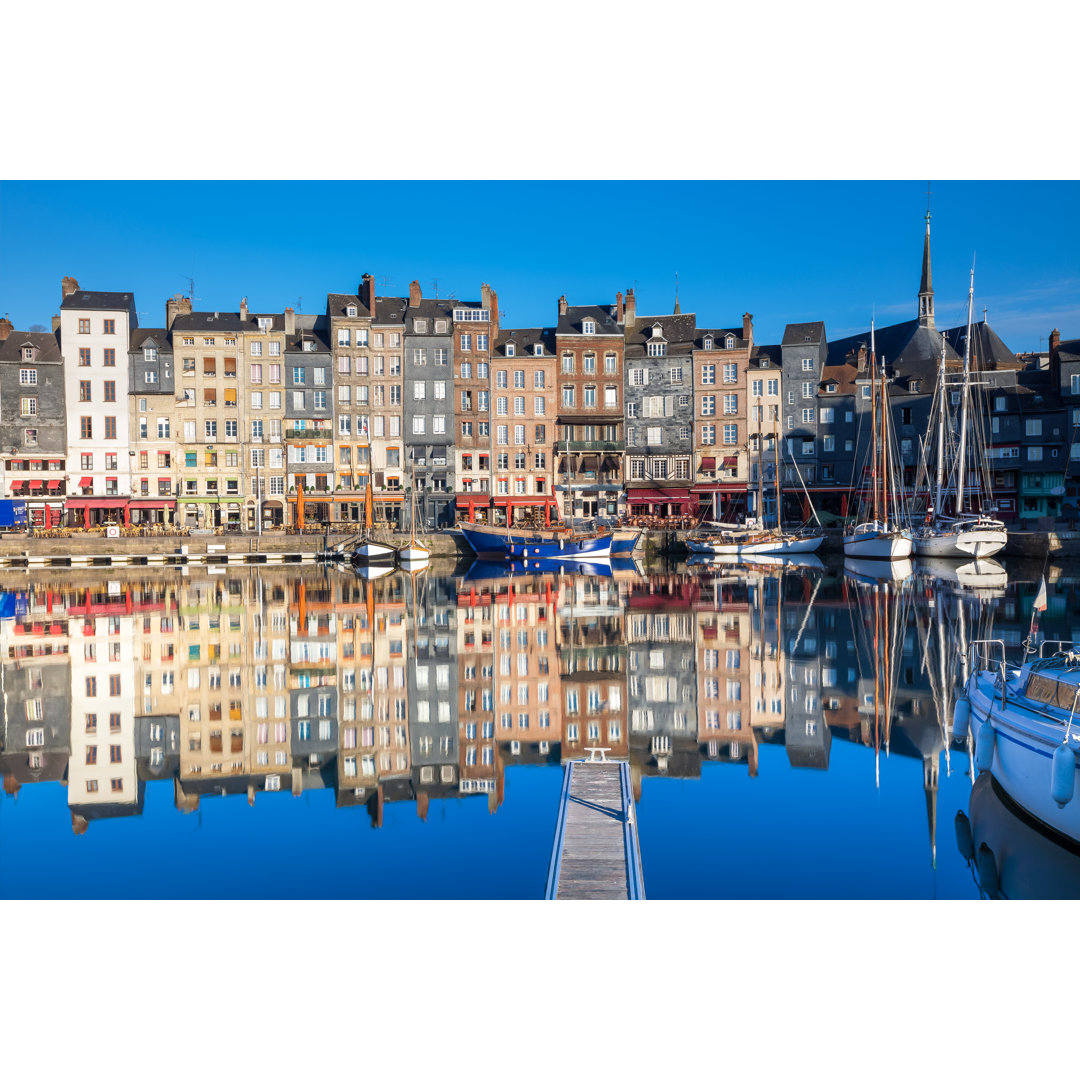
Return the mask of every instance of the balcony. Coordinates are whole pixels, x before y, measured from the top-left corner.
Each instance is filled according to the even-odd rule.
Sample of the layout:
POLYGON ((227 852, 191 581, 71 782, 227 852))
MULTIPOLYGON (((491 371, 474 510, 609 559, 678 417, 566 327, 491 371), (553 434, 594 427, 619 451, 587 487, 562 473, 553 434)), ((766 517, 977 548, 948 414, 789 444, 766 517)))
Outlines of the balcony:
POLYGON ((564 440, 556 444, 555 451, 568 453, 579 452, 621 452, 625 450, 626 446, 625 440, 572 440, 568 441, 564 440))

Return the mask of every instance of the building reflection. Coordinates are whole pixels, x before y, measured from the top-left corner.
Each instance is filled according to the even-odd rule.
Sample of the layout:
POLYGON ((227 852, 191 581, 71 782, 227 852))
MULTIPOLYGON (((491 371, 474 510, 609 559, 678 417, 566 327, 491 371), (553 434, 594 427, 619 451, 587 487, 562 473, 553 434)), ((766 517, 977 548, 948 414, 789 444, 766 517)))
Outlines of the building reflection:
POLYGON ((699 778, 706 767, 725 765, 754 778, 779 768, 829 770, 835 740, 864 748, 867 782, 880 783, 882 763, 894 754, 921 761, 931 858, 936 852, 939 772, 969 765, 950 758, 949 725, 964 641, 988 633, 1019 636, 1030 609, 1027 584, 987 598, 918 574, 905 582, 872 582, 829 571, 743 564, 639 574, 523 573, 452 577, 429 571, 364 579, 336 568, 213 568, 172 575, 132 572, 104 582, 55 575, 2 593, 0 644, 3 714, 0 766, 6 798, 32 783, 62 783, 76 834, 100 818, 141 814, 147 784, 172 782, 177 810, 196 811, 203 795, 240 796, 253 805, 266 795, 331 791, 337 808, 365 808, 372 826, 382 826, 387 803, 412 802, 426 820, 433 800, 483 797, 494 814, 505 799, 507 770, 580 758, 595 750, 629 762, 637 797, 644 778, 699 778))

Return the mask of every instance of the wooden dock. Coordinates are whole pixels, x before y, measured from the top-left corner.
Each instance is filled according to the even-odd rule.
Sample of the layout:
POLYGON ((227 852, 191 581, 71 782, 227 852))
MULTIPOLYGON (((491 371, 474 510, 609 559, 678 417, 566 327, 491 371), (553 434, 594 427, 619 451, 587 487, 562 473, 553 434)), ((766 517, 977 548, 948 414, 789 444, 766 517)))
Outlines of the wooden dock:
POLYGON ((566 763, 555 836, 545 895, 545 899, 644 899, 644 888, 632 789, 628 764, 608 761, 578 761, 566 763))

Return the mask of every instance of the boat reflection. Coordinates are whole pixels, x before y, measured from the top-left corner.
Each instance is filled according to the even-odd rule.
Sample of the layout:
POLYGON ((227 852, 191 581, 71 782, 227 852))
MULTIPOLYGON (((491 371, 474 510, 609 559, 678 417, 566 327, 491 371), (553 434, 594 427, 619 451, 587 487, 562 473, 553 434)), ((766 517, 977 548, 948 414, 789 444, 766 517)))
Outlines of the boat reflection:
POLYGON ((1080 848, 1053 837, 1007 799, 989 773, 983 773, 972 787, 968 814, 958 811, 955 821, 957 848, 970 868, 981 896, 991 899, 1071 899, 1080 897, 1080 848))

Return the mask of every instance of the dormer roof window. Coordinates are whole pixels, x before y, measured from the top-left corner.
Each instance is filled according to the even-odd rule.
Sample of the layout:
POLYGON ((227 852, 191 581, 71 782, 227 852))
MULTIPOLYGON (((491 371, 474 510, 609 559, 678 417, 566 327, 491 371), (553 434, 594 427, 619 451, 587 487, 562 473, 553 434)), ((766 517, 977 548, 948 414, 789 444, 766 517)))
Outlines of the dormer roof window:
POLYGON ((662 331, 663 329, 661 323, 657 323, 652 325, 652 337, 657 338, 662 337, 662 331))
POLYGON ((158 351, 156 347, 147 345, 143 348, 144 357, 144 361, 149 362, 156 362, 158 358, 158 351))
POLYGON ((346 309, 346 313, 347 317, 356 317, 357 313, 357 306, 349 304, 346 309))
POLYGON ((303 351, 311 352, 315 350, 315 344, 314 340, 308 339, 303 340, 303 351))
POLYGON ((23 348, 22 353, 24 360, 32 360, 33 358, 34 350, 32 346, 28 346, 23 348))
POLYGON ((837 383, 834 381, 827 381, 824 386, 825 392, 828 394, 833 394, 837 392, 837 383))
POLYGON ((272 324, 272 319, 269 317, 258 317, 258 323, 259 329, 263 331, 269 331, 272 324))
POLYGON ((728 334, 725 339, 725 349, 733 349, 735 346, 735 338, 733 334, 728 334))
POLYGON ((534 356, 543 356, 544 352, 543 345, 540 343, 536 343, 534 346, 534 356))
POLYGON ((418 334, 426 334, 428 330, 428 320, 419 318, 414 320, 414 332, 418 334))
POLYGON ((585 319, 582 324, 582 332, 585 334, 596 334, 596 324, 595 320, 589 319, 585 319))
POLYGON ((706 335, 703 341, 703 348, 706 350, 712 350, 714 345, 714 338, 710 335, 706 335))
POLYGON ((508 342, 506 345, 506 357, 513 357, 515 354, 515 346, 513 342, 508 342))
POLYGON ((666 355, 666 342, 662 340, 650 341, 647 344, 647 352, 650 357, 662 357, 666 355))

